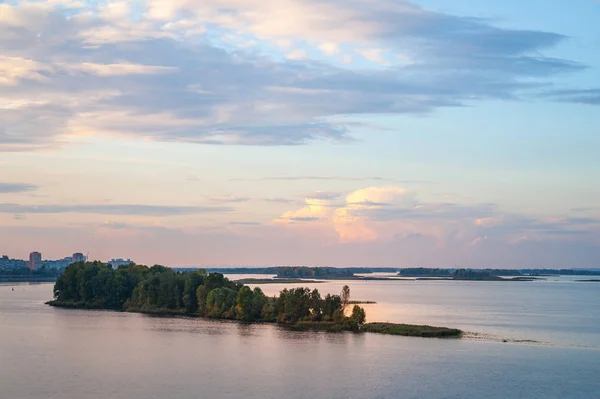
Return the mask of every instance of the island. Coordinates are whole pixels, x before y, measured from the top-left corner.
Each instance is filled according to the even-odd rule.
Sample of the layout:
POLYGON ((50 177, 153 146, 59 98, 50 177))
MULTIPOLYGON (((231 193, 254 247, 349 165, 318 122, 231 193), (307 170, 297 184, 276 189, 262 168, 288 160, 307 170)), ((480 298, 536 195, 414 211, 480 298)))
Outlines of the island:
MULTIPOLYGON (((543 276, 577 275, 592 276, 600 275, 600 271, 594 270, 560 269, 562 270, 534 269, 480 269, 464 268, 452 269, 419 267, 409 268, 383 268, 361 267, 348 267, 340 268, 323 266, 319 267, 297 266, 276 266, 278 267, 247 268, 207 269, 211 271, 227 274, 273 274, 274 278, 245 278, 237 281, 248 284, 301 283, 303 279, 315 282, 326 280, 398 281, 417 280, 487 281, 510 282, 521 282, 543 280, 543 276), (391 274, 387 276, 370 275, 376 272, 385 272, 391 274)), ((181 272, 186 269, 176 269, 181 272)))
MULTIPOLYGON (((351 276, 355 274, 368 274, 378 272, 397 273, 399 269, 392 267, 337 267, 321 266, 317 267, 299 266, 270 266, 268 267, 240 267, 218 268, 206 268, 206 272, 216 272, 224 274, 271 274, 280 277, 315 277, 328 275, 331 276, 335 275, 340 276, 351 276)), ((176 271, 185 271, 190 270, 189 268, 175 268, 176 271)))
POLYGON ((58 307, 85 309, 102 309, 170 316, 180 315, 185 316, 235 320, 243 322, 260 322, 275 323, 289 328, 321 330, 330 332, 349 331, 360 333, 368 332, 421 337, 461 337, 462 331, 449 328, 385 323, 366 323, 366 311, 356 304, 350 309, 350 289, 346 284, 339 295, 326 294, 323 298, 318 290, 303 287, 281 290, 278 296, 267 297, 259 287, 252 289, 246 285, 231 281, 219 273, 200 270, 179 272, 160 265, 150 267, 132 264, 124 265, 114 269, 109 265, 97 262, 79 262, 69 265, 58 278, 54 287, 54 299, 47 304, 58 307))
POLYGON ((532 281, 539 280, 542 278, 523 274, 520 270, 498 269, 451 269, 429 268, 406 268, 400 270, 397 277, 411 277, 417 280, 448 280, 471 281, 532 281))

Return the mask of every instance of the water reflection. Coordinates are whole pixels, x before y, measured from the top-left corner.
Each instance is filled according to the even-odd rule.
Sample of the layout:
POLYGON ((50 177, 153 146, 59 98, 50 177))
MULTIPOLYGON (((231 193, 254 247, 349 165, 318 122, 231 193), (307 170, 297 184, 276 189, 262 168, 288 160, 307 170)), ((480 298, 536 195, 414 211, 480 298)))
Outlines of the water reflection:
MULTIPOLYGON (((600 290, 595 286, 574 282, 572 278, 555 277, 547 281, 519 282, 407 281, 333 281, 317 284, 306 282, 302 285, 311 289, 317 288, 322 295, 339 293, 344 284, 350 285, 352 299, 378 302, 374 304, 363 304, 369 321, 386 321, 400 323, 439 325, 492 335, 513 340, 529 340, 550 342, 556 345, 589 346, 600 347, 600 309, 597 305, 600 300, 600 290)), ((281 284, 260 285, 266 295, 274 295, 286 286, 281 284)))
MULTIPOLYGON (((470 340, 433 340, 366 334, 294 331, 272 324, 245 324, 236 322, 182 317, 166 318, 127 313, 54 309, 45 305, 52 291, 51 285, 41 285, 16 294, 0 286, 0 397, 26 399, 76 398, 80 399, 183 398, 330 398, 477 399, 531 398, 536 399, 595 398, 600 386, 597 371, 600 367, 600 351, 550 346, 538 346, 470 340)), ((454 287, 437 286, 413 292, 410 286, 377 285, 371 288, 352 283, 360 298, 378 300, 378 305, 364 305, 382 319, 396 317, 394 309, 398 308, 403 317, 437 317, 445 311, 451 320, 467 320, 469 310, 480 310, 476 316, 482 324, 491 324, 494 318, 507 313, 490 288, 465 292, 461 297, 454 287)), ((566 298, 554 288, 527 293, 518 288, 498 288, 510 291, 521 299, 534 297, 539 300, 528 308, 540 330, 570 319, 580 329, 597 326, 596 292, 570 292, 570 305, 550 303, 547 297, 566 298), (571 306, 572 315, 563 312, 571 306)), ((517 314, 512 323, 520 331, 527 328, 517 314)), ((505 305, 511 310, 520 309, 509 295, 505 305)), ((338 292, 342 283, 329 285, 332 292, 338 292)))

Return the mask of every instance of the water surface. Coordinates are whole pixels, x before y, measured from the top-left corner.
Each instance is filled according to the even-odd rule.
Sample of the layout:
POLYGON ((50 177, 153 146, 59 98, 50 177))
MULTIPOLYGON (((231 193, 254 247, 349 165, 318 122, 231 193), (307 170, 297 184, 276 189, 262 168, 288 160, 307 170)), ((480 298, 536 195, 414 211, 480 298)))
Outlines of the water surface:
MULTIPOLYGON (((115 312, 56 309, 42 304, 51 297, 52 284, 33 285, 0 286, 0 398, 34 398, 283 398, 513 398, 597 398, 600 391, 600 351, 596 348, 579 348, 574 345, 528 345, 469 340, 408 338, 371 334, 294 332, 269 324, 246 324, 188 318, 163 318, 115 312)), ((424 287, 396 285, 385 289, 387 282, 350 282, 354 297, 382 301, 373 307, 390 319, 412 317, 416 320, 435 317, 459 303, 469 304, 483 315, 493 301, 501 298, 506 304, 505 318, 511 310, 526 309, 502 290, 520 289, 501 287, 495 292, 484 284, 476 288, 437 286, 424 287), (403 303, 401 310, 393 310, 393 303, 403 303)), ((531 325, 534 332, 542 332, 554 317, 550 312, 562 314, 550 300, 557 295, 572 299, 571 311, 580 312, 571 319, 581 323, 589 310, 587 300, 599 291, 587 291, 592 286, 581 291, 550 291, 544 296, 545 288, 530 298, 534 308, 530 313, 541 315, 523 327, 524 310, 511 322, 519 335, 531 325)), ((470 317, 467 311, 449 314, 440 324, 469 322, 494 331, 491 317, 470 317)), ((596 342, 598 330, 591 327, 599 320, 594 310, 588 317, 596 319, 581 325, 590 329, 583 341, 596 342)), ((343 282, 318 284, 319 290, 338 292, 343 282)), ((558 328, 566 338, 574 328, 558 328)), ((499 330, 505 329, 506 320, 500 319, 499 330)), ((570 337, 570 343, 579 343, 580 337, 570 337)), ((264 284, 263 289, 271 291, 277 288, 264 284)), ((497 314, 501 305, 490 308, 497 314)))

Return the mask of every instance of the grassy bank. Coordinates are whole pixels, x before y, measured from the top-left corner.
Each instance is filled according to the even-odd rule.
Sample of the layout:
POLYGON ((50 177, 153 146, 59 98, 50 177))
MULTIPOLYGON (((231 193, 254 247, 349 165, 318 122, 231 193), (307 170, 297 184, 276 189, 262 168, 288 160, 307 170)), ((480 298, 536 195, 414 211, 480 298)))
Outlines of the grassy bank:
POLYGON ((458 337, 462 334, 462 330, 443 327, 438 327, 423 325, 398 324, 392 323, 372 322, 374 323, 367 323, 360 327, 360 331, 364 332, 379 333, 383 334, 407 336, 422 337, 435 337, 439 338, 448 337, 458 337))

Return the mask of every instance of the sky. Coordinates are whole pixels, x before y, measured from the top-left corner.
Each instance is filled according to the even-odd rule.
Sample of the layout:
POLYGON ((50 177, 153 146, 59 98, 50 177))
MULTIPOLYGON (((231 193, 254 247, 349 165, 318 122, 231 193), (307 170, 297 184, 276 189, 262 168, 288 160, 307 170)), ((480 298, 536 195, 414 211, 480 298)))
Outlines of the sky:
POLYGON ((61 258, 76 252, 89 253, 91 259, 131 258, 138 263, 177 266, 295 265, 543 268, 600 267, 600 2, 593 0, 487 0, 153 0, 125 1, 63 0, 29 1, 0 1, 0 254, 25 259, 31 251, 40 251, 45 259, 61 258))

